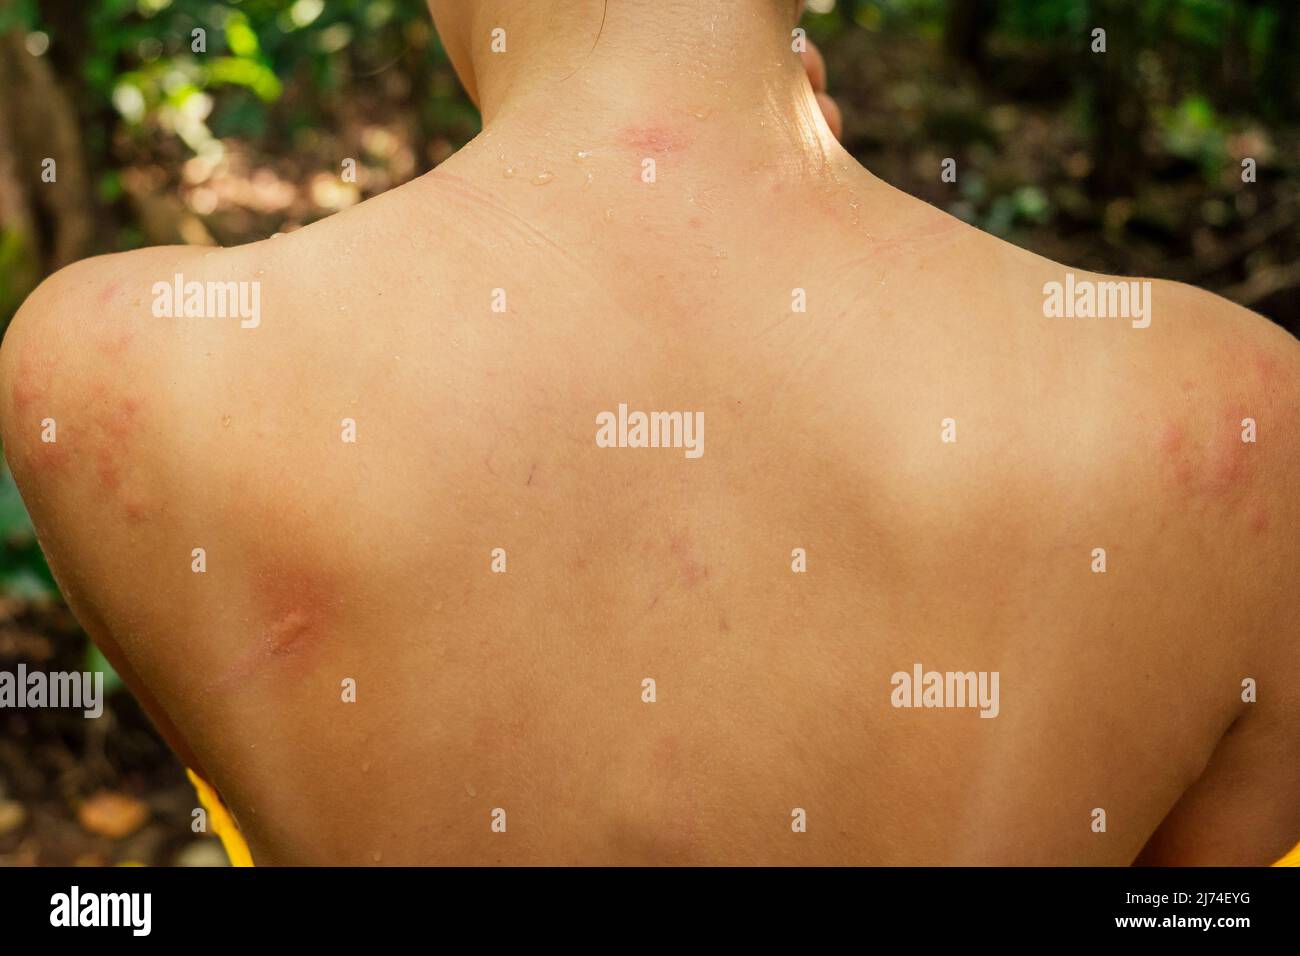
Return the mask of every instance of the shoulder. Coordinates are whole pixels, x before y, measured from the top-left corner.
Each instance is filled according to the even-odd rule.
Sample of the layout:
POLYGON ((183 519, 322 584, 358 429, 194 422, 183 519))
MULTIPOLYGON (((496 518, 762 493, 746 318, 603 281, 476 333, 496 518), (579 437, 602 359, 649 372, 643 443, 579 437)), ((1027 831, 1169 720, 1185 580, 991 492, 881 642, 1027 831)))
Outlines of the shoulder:
MULTIPOLYGON (((1300 341, 1270 320, 1204 290, 1172 281, 1091 273, 1003 247, 991 285, 1010 306, 983 326, 1002 343, 1003 391, 1012 414, 1045 432, 1026 439, 1078 495, 1077 506, 1114 527, 1132 553, 1141 553, 1153 573, 1158 561, 1166 587, 1175 584, 1189 608, 1216 601, 1213 632, 1244 647, 1262 647, 1300 629, 1300 603, 1292 596, 1300 562, 1300 341), (1075 311, 1053 309, 1046 300, 1051 293, 1077 297, 1075 311), (1128 294, 1127 313, 1114 314, 1128 294)), ((1300 666, 1292 660, 1289 672, 1300 678, 1300 666)))
POLYGON ((79 466, 93 466, 93 456, 75 456, 74 447, 86 451, 93 438, 124 438, 127 420, 145 411, 137 395, 173 366, 183 337, 179 329, 157 320, 152 309, 156 285, 198 260, 205 252, 187 247, 165 247, 87 259, 73 264, 48 277, 28 298, 8 327, 0 352, 0 421, 7 455, 20 481, 41 471, 53 477, 76 474, 79 466))
MULTIPOLYGON (((54 273, 29 296, 7 331, 0 352, 0 428, 6 457, 50 562, 66 592, 95 581, 98 591, 123 571, 121 560, 134 553, 143 567, 174 522, 177 500, 197 462, 193 423, 203 415, 204 381, 220 379, 221 352, 213 342, 240 321, 187 317, 184 302, 176 305, 176 288, 189 282, 239 278, 239 252, 187 247, 162 247, 84 260, 54 273)), ((238 309, 238 285, 233 307, 238 309)))
POLYGON ((1157 281, 1152 283, 1150 328, 1135 330, 1124 348, 1107 350, 1100 359, 1110 367, 1121 367, 1136 384, 1121 395, 1127 407, 1115 411, 1132 422, 1132 441, 1121 464, 1129 469, 1131 492, 1127 507, 1156 516, 1161 537, 1151 539, 1153 548, 1178 556, 1186 598, 1193 606, 1208 606, 1204 622, 1216 621, 1213 641, 1236 646, 1241 663, 1255 662, 1286 683, 1285 695, 1300 706, 1300 655, 1295 653, 1294 635, 1300 631, 1300 602, 1294 591, 1300 575, 1300 343, 1272 321, 1210 293, 1179 283, 1157 281))

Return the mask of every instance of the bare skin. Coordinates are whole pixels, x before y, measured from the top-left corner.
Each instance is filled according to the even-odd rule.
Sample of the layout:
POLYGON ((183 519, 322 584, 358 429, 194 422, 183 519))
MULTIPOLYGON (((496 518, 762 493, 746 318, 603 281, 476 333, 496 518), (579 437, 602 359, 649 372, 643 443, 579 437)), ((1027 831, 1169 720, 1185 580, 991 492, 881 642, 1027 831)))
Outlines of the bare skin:
POLYGON ((485 113, 485 133, 433 173, 313 227, 234 249, 159 248, 82 262, 52 277, 27 302, 0 351, 0 404, 6 453, 67 599, 186 760, 221 789, 260 864, 481 863, 1268 864, 1300 840, 1300 498, 1300 344, 1264 319, 1191 287, 1155 282, 1151 323, 1043 317, 1043 286, 1069 270, 991 238, 879 182, 836 146, 788 41, 794 12, 756 1, 726 16, 704 4, 609 4, 518 5, 502 1, 466 18, 434 5, 444 40, 485 113), (179 272, 189 281, 261 281, 261 322, 153 317, 151 286, 179 272), (705 412, 704 451, 596 447, 596 414, 618 407, 705 412), (1000 713, 892 707, 891 674, 925 669, 1000 672, 1000 713), (490 28, 507 22, 511 54, 487 53, 490 28), (807 549, 807 573, 792 573, 792 549, 807 549), (1258 422, 1258 441, 1241 442, 1244 417, 1258 422), (1258 703, 1242 702, 1243 679, 1258 682, 1258 703), (942 419, 955 419, 957 442, 941 442, 942 419), (492 573, 492 549, 506 550, 507 572, 492 573), (807 833, 791 832, 794 809, 807 811, 807 833), (507 811, 506 833, 491 831, 493 809, 507 811))

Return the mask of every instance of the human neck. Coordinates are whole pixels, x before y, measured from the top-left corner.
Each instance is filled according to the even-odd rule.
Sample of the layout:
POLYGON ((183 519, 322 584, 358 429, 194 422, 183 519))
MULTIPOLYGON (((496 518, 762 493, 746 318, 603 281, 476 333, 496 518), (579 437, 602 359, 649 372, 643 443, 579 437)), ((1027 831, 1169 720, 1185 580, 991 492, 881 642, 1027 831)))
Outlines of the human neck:
POLYGON ((531 0, 527 3, 493 0, 482 4, 474 20, 473 72, 486 130, 525 129, 535 134, 604 137, 651 153, 670 150, 698 136, 758 149, 823 153, 830 138, 807 83, 798 55, 790 48, 795 4, 781 0, 730 0, 713 4, 690 0, 608 0, 531 0), (505 51, 492 52, 493 29, 504 28, 505 51))

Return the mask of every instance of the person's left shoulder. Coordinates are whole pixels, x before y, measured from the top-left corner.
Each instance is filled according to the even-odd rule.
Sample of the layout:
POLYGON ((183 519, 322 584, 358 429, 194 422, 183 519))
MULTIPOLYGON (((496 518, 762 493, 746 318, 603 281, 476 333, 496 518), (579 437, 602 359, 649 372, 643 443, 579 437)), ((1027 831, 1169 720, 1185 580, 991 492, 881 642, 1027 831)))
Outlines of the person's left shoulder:
POLYGON ((189 247, 160 247, 81 260, 54 273, 29 296, 9 326, 0 353, 0 419, 7 459, 30 504, 86 481, 111 492, 121 485, 124 462, 138 450, 134 439, 150 419, 184 349, 178 324, 159 321, 154 312, 155 287, 206 253, 189 247))

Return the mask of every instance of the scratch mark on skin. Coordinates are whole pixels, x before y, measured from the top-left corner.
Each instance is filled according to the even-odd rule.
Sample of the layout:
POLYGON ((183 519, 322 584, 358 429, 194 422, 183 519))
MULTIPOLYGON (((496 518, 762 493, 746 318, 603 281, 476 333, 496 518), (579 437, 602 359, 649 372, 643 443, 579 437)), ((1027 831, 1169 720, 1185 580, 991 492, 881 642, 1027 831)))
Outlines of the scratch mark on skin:
POLYGON ((669 536, 669 552, 680 559, 680 572, 682 581, 687 589, 692 589, 701 582, 708 579, 709 573, 707 565, 696 559, 693 550, 685 533, 671 532, 669 536))
POLYGON ((311 629, 311 618, 304 609, 292 609, 279 619, 271 623, 265 634, 266 654, 270 657, 280 657, 293 652, 307 636, 311 629))
POLYGON ((688 145, 688 141, 680 131, 668 126, 658 125, 637 125, 626 127, 620 131, 619 140, 623 145, 645 153, 668 153, 680 151, 688 145))
POLYGON ((224 690, 261 672, 280 677, 305 675, 319 659, 338 609, 337 592, 325 575, 313 570, 298 569, 284 570, 284 566, 268 562, 262 572, 253 576, 251 584, 253 635, 244 650, 216 682, 216 690, 224 690))

